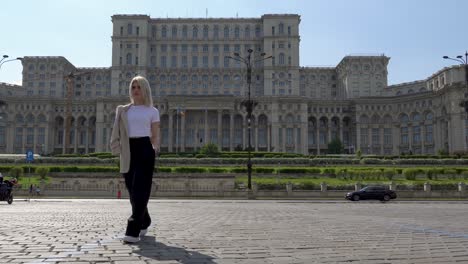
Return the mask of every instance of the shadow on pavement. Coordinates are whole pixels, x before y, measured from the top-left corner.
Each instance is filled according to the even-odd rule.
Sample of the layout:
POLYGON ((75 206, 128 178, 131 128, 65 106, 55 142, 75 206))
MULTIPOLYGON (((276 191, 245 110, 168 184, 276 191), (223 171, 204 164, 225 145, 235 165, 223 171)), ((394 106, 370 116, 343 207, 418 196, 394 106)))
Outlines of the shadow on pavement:
POLYGON ((200 252, 186 250, 182 248, 165 245, 165 243, 157 242, 155 236, 146 236, 139 242, 134 245, 138 247, 138 250, 134 250, 132 253, 148 258, 154 259, 160 261, 165 261, 174 260, 184 264, 196 263, 217 264, 212 260, 215 259, 211 256, 199 253, 200 252))

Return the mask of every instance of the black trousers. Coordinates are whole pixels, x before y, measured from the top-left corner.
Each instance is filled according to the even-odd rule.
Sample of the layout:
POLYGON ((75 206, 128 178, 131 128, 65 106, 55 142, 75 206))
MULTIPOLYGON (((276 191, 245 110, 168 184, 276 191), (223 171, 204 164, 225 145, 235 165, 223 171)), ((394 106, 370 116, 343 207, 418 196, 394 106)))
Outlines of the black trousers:
POLYGON ((130 138, 130 154, 131 158, 129 172, 123 174, 125 181, 126 187, 128 191, 132 208, 132 214, 128 221, 125 235, 129 236, 138 237, 140 230, 148 228, 151 223, 151 219, 147 207, 151 191, 153 171, 155 162, 155 154, 149 137, 143 137, 141 138, 130 138))

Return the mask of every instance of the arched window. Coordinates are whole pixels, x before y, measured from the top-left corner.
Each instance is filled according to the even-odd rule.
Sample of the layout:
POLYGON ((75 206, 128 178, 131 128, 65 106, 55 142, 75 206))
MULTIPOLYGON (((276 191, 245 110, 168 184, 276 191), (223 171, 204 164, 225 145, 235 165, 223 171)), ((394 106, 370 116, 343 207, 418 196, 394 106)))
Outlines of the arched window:
POLYGON ((163 38, 167 38, 167 27, 165 26, 162 27, 161 36, 163 38))
POLYGON ((224 38, 227 39, 229 38, 229 28, 230 27, 226 26, 224 28, 224 38))
POLYGON ((198 37, 198 30, 197 26, 194 26, 193 29, 193 37, 192 35, 193 39, 197 39, 198 37))
POLYGON ((132 63, 132 54, 131 53, 127 53, 126 58, 126 63, 127 65, 131 65, 132 63))

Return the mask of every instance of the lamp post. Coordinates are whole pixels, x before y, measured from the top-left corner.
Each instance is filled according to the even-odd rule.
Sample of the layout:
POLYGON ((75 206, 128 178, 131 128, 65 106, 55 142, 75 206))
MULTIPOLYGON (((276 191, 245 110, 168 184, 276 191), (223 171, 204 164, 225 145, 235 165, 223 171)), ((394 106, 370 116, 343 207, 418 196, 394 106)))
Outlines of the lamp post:
POLYGON ((19 60, 20 60, 24 59, 22 57, 18 57, 14 59, 6 60, 4 62, 4 59, 8 58, 8 55, 3 55, 3 57, 0 61, 0 70, 2 66, 2 65, 8 62, 19 60))
MULTIPOLYGON (((246 57, 241 57, 238 53, 234 53, 234 56, 226 56, 226 58, 234 60, 242 63, 246 65, 247 69, 248 96, 247 100, 242 101, 241 105, 245 107, 247 112, 248 130, 248 160, 247 164, 248 180, 248 190, 250 191, 252 190, 251 179, 252 170, 251 153, 251 118, 252 112, 254 108, 258 103, 252 100, 251 99, 251 94, 250 87, 251 89, 252 69, 252 56, 253 50, 248 48, 248 53, 246 57)), ((273 57, 271 56, 265 57, 266 53, 261 53, 259 58, 253 61, 254 63, 262 61, 268 59, 273 57)))
POLYGON ((4 60, 10 56, 7 55, 3 55, 1 61, 0 59, 0 63, 4 60))
POLYGON ((468 101, 467 96, 468 98, 468 51, 466 51, 464 55, 465 55, 465 58, 461 55, 456 56, 456 58, 452 58, 448 56, 443 56, 444 59, 447 59, 456 61, 464 65, 465 69, 465 84, 467 87, 464 96, 464 98, 460 104, 461 107, 464 107, 466 113, 468 113, 468 101))

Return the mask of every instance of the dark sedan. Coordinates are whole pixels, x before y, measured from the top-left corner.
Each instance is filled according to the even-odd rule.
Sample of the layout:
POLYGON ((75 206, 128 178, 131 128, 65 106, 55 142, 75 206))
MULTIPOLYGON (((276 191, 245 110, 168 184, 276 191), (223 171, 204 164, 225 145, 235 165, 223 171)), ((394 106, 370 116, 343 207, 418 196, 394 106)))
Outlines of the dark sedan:
POLYGON ((395 191, 386 189, 385 187, 379 186, 367 186, 358 191, 350 192, 346 194, 345 198, 349 200, 355 201, 371 199, 375 200, 388 201, 391 199, 396 199, 397 196, 395 191))

